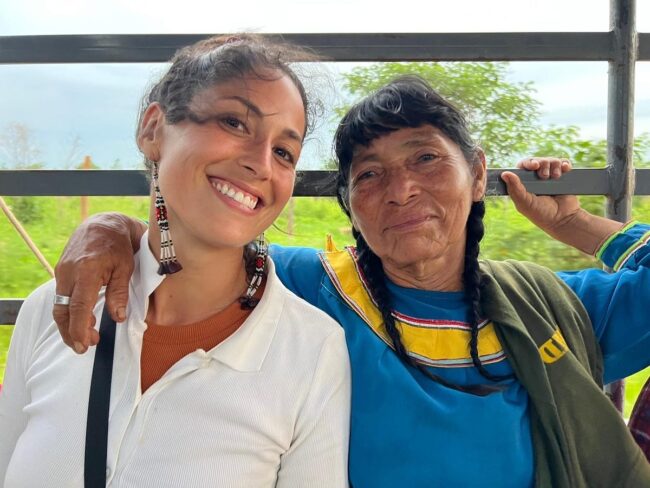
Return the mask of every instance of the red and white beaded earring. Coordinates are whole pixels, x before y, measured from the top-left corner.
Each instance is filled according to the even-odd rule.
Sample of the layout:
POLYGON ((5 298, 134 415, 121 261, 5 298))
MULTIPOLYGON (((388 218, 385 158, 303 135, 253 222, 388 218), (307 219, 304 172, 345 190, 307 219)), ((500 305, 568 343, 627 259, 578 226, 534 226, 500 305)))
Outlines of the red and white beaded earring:
POLYGON ((247 289, 244 296, 239 299, 242 309, 252 309, 259 303, 259 299, 255 298, 254 296, 262 283, 268 254, 268 246, 263 233, 256 239, 255 246, 256 244, 255 268, 247 289))
POLYGON ((173 243, 169 229, 169 224, 167 218, 167 211, 164 200, 159 188, 158 179, 158 168, 156 163, 152 163, 152 182, 154 187, 155 201, 155 208, 156 218, 160 233, 160 263, 158 271, 159 275, 173 274, 181 270, 182 266, 177 260, 173 243))

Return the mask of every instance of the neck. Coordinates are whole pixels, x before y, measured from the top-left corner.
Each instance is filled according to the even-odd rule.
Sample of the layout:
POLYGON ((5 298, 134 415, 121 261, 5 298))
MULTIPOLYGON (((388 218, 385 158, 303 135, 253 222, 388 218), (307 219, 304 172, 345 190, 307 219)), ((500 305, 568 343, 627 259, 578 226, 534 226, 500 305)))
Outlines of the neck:
MULTIPOLYGON (((146 320, 159 325, 180 325, 193 323, 204 319, 221 311, 244 294, 247 287, 247 277, 243 259, 243 248, 225 248, 217 249, 196 243, 188 243, 186 239, 175 241, 177 259, 184 267, 181 271, 167 276, 150 296, 146 320)), ((149 246, 155 256, 160 257, 160 233, 154 221, 150 227, 149 238, 149 246)))
POLYGON ((464 246, 456 246, 456 249, 441 256, 424 260, 404 263, 405 262, 394 261, 389 258, 382 259, 384 272, 391 281, 399 286, 434 291, 461 291, 463 286, 464 254, 465 250, 464 246))

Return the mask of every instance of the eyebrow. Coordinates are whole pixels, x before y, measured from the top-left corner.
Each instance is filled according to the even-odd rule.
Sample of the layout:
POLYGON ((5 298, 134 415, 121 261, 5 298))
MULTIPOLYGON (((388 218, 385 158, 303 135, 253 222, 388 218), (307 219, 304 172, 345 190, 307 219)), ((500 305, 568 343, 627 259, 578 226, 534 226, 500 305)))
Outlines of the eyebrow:
MULTIPOLYGON (((432 142, 438 142, 442 138, 437 134, 425 134, 421 135, 417 134, 412 138, 402 143, 399 147, 406 148, 414 148, 424 146, 432 142)), ((352 166, 364 163, 368 161, 374 160, 378 158, 378 154, 375 152, 371 152, 358 159, 353 157, 352 166)))
MULTIPOLYGON (((255 104, 247 98, 235 95, 230 96, 226 96, 221 98, 223 100, 234 100, 239 102, 245 106, 249 110, 258 117, 262 118, 269 115, 274 115, 272 114, 267 114, 263 113, 261 109, 255 104)), ((290 128, 286 128, 283 132, 284 135, 301 143, 302 143, 303 139, 297 132, 290 128)))
POLYGON ((440 141, 441 137, 437 134, 430 135, 416 136, 415 137, 406 141, 402 145, 402 147, 410 148, 411 147, 417 147, 429 144, 429 143, 434 142, 434 143, 440 141))
POLYGON ((367 154, 360 158, 355 158, 353 155, 350 167, 356 166, 360 164, 366 163, 366 162, 374 160, 378 157, 376 152, 372 152, 367 154))

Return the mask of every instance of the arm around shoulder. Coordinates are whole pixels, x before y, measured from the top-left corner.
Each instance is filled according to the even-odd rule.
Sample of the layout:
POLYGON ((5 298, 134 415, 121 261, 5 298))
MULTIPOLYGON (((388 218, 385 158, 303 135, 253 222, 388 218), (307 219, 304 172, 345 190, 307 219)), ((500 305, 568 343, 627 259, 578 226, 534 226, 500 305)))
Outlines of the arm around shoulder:
POLYGON ((319 251, 313 248, 295 247, 272 245, 270 248, 270 255, 275 265, 276 273, 284 285, 296 295, 313 305, 318 305, 318 299, 320 288, 324 273, 319 256, 319 251))
POLYGON ((128 283, 133 270, 133 254, 139 249, 140 239, 147 228, 143 223, 120 214, 111 213, 93 215, 76 229, 66 246, 55 270, 58 294, 71 297, 69 306, 56 306, 53 311, 55 320, 65 343, 79 353, 83 353, 89 346, 97 344, 99 337, 93 328, 92 313, 101 287, 106 285, 106 306, 112 317, 117 322, 125 321, 125 313, 128 299, 128 283))

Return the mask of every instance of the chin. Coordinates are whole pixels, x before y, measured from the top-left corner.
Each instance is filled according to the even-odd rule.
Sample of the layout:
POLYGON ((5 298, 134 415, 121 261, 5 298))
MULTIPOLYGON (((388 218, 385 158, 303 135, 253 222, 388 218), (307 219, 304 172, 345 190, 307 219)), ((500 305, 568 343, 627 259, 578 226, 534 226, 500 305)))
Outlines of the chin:
POLYGON ((442 248, 434 244, 424 245, 409 245, 406 243, 397 243, 391 250, 379 255, 382 260, 386 259, 398 264, 403 265, 437 259, 444 254, 442 248))
POLYGON ((258 234, 253 234, 252 238, 250 232, 238 232, 231 230, 233 229, 225 225, 213 229, 211 233, 202 232, 199 238, 204 242, 206 246, 216 248, 214 249, 227 248, 240 248, 255 240, 258 234))

